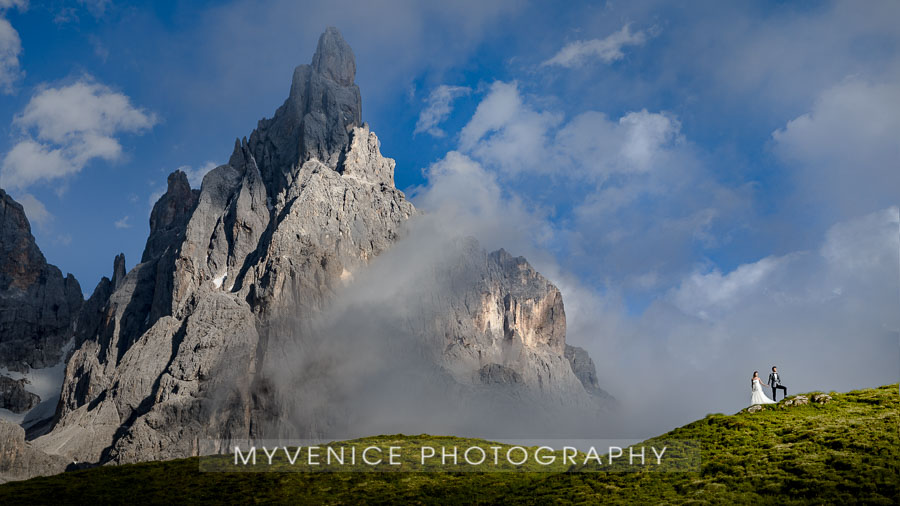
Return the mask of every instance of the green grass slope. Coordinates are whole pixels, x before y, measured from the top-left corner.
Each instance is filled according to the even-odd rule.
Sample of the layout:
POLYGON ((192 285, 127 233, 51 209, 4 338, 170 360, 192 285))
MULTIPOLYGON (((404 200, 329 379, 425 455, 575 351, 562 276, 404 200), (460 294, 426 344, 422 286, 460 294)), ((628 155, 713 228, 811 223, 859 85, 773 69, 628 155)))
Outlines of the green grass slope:
MULTIPOLYGON (((371 503, 404 502, 437 503, 529 503, 568 502, 779 504, 804 503, 838 503, 899 504, 900 498, 900 398, 897 385, 833 395, 832 402, 784 408, 772 405, 757 413, 714 414, 643 443, 668 440, 697 441, 701 449, 699 470, 688 472, 662 472, 647 470, 632 472, 593 471, 581 466, 556 466, 552 472, 534 472, 533 465, 501 472, 288 472, 242 473, 200 472, 198 458, 97 468, 0 485, 0 504, 89 503, 179 503, 260 502, 371 503)), ((447 437, 398 435, 367 438, 356 443, 418 447, 423 444, 468 446, 490 442, 447 437)))

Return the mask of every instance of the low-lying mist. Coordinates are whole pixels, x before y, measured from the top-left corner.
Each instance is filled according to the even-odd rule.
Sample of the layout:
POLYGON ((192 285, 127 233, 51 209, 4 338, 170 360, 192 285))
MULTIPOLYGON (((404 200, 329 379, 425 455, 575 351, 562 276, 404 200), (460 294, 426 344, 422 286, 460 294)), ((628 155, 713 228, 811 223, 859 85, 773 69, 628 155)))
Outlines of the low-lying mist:
POLYGON ((453 237, 434 215, 413 218, 407 236, 360 271, 350 273, 327 310, 312 318, 284 315, 270 321, 271 340, 263 372, 274 391, 281 392, 289 423, 279 431, 282 438, 343 438, 395 433, 417 434, 422 433, 485 437, 496 439, 511 438, 585 437, 601 433, 604 414, 585 392, 571 398, 556 398, 511 385, 483 385, 459 381, 441 365, 447 330, 441 323, 452 312, 450 299, 462 297, 480 273, 469 266, 469 248, 478 248, 470 238, 453 237))

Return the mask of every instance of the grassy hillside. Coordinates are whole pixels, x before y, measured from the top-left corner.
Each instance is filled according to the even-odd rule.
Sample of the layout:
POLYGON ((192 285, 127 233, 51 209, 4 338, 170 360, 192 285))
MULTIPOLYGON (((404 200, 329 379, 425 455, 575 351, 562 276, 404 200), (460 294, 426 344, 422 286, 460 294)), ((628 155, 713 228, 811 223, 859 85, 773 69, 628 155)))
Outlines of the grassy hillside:
MULTIPOLYGON (((714 414, 644 443, 666 440, 687 440, 700 442, 701 460, 698 472, 594 472, 579 466, 569 468, 557 466, 558 472, 532 472, 533 466, 504 472, 475 473, 420 472, 316 473, 298 472, 242 473, 200 472, 197 458, 98 468, 0 485, 0 504, 34 504, 52 502, 100 502, 165 503, 239 501, 289 502, 376 503, 403 501, 444 503, 499 502, 579 502, 764 503, 853 502, 896 504, 900 502, 900 398, 897 385, 832 395, 832 402, 784 408, 770 405, 758 413, 714 414)), ((354 443, 412 446, 427 444, 489 445, 484 441, 428 436, 379 436, 354 443)))

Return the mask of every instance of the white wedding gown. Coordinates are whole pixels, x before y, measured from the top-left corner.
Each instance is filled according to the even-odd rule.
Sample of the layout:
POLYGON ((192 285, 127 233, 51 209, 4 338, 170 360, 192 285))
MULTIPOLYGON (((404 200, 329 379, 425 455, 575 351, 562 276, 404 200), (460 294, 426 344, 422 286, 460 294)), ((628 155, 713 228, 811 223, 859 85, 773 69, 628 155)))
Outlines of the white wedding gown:
POLYGON ((751 383, 752 384, 751 391, 751 405, 762 404, 772 404, 777 402, 767 397, 763 391, 763 388, 759 379, 753 379, 751 383))

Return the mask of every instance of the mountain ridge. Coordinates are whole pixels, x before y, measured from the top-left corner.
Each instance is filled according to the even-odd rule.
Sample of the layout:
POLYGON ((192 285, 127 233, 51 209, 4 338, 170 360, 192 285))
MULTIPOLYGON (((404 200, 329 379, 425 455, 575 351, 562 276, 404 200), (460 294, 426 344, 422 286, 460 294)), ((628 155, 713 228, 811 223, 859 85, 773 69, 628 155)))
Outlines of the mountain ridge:
POLYGON ((122 463, 197 455, 202 438, 220 440, 321 435, 340 430, 370 430, 358 406, 370 401, 361 392, 380 397, 396 409, 382 407, 381 425, 431 402, 433 423, 475 424, 454 407, 458 402, 493 410, 493 419, 556 426, 566 421, 560 409, 574 409, 587 420, 609 408, 613 399, 598 386, 593 364, 584 351, 565 344, 565 315, 560 291, 525 261, 501 251, 489 254, 472 240, 452 240, 435 248, 435 258, 382 275, 380 283, 395 286, 397 301, 378 296, 380 285, 366 286, 361 279, 389 264, 386 255, 423 255, 407 239, 418 211, 393 184, 395 161, 382 155, 378 138, 363 121, 353 53, 334 27, 323 32, 311 63, 295 68, 288 97, 271 118, 261 120, 249 137, 237 140, 229 161, 206 174, 199 190, 190 188, 185 172, 174 171, 150 214, 150 231, 140 262, 128 270, 123 255, 115 257, 112 277, 102 279, 81 309, 72 332, 76 347, 67 361, 59 403, 50 430, 30 442, 34 450, 87 463, 122 463), (396 393, 412 387, 415 403, 396 393), (376 296, 359 297, 367 289, 376 296), (395 279, 405 270, 402 284, 395 279))

